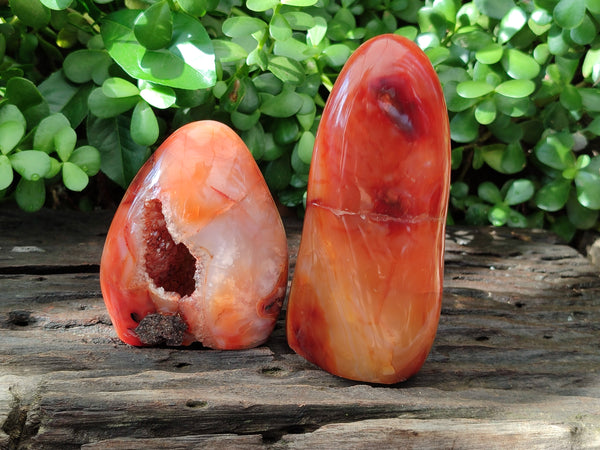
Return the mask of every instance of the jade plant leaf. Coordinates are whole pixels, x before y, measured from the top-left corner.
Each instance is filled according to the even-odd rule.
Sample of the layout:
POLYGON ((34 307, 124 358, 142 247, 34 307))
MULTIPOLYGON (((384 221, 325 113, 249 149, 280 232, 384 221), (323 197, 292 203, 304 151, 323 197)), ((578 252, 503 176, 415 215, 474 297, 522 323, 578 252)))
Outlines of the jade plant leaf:
POLYGON ((35 181, 40 179, 46 176, 50 169, 50 157, 42 151, 32 150, 26 150, 14 153, 9 156, 13 169, 23 177, 28 180, 35 181))
POLYGON ((456 88, 457 92, 461 97, 468 98, 476 98, 481 97, 493 91, 495 87, 491 85, 484 81, 469 80, 459 83, 456 88))
POLYGON ((37 127, 34 135, 33 146, 36 150, 40 150, 47 153, 51 153, 55 148, 54 138, 59 131, 65 128, 72 128, 69 121, 62 113, 54 113, 41 121, 37 127))
POLYGON ((508 12, 502 19, 499 26, 498 37, 498 42, 503 43, 507 42, 517 33, 522 29, 527 22, 528 18, 526 13, 519 7, 516 6, 511 9, 508 12))
POLYGON ((135 106, 132 114, 130 131, 132 140, 141 146, 148 146, 154 144, 158 138, 159 132, 159 126, 155 115, 152 109, 145 100, 140 100, 135 106))
POLYGON ((25 133, 25 128, 21 122, 12 120, 8 121, 0 122, 0 152, 4 155, 9 154, 21 140, 25 133))
POLYGON ((11 163, 8 157, 4 155, 0 155, 0 191, 5 189, 9 187, 12 182, 14 177, 11 163))
POLYGON ((560 138, 555 135, 550 135, 539 142, 535 149, 535 155, 541 162, 554 169, 562 170, 573 167, 575 163, 575 158, 570 148, 562 142, 560 138))
POLYGON ((77 140, 77 136, 75 131, 70 127, 64 127, 57 132, 54 137, 54 146, 57 153, 62 162, 68 161, 74 149, 77 140))
POLYGON ((586 8, 585 4, 585 0, 560 0, 553 10, 553 16, 558 25, 567 29, 571 29, 580 25, 584 20, 586 8))
POLYGON ((503 199, 499 189, 493 183, 488 181, 489 182, 484 182, 480 184, 477 191, 479 198, 493 204, 501 203, 503 199))
POLYGON ((519 179, 513 181, 510 183, 504 199, 505 203, 509 205, 516 205, 522 203, 531 199, 534 193, 535 189, 533 184, 530 180, 524 179, 519 179))
POLYGON ((74 150, 69 159, 70 162, 78 166, 89 176, 93 176, 99 173, 101 162, 100 152, 94 147, 88 145, 84 145, 74 150))
POLYGON ((535 196, 535 202, 538 208, 543 209, 541 210, 552 212, 561 210, 565 205, 568 199, 571 186, 571 181, 563 178, 560 178, 546 184, 539 189, 535 196))
POLYGON ((579 170, 575 177, 575 183, 577 190, 577 196, 579 203, 580 203, 587 208, 595 210, 600 210, 600 174, 590 172, 583 170, 579 170))
POLYGON ((89 181, 89 177, 80 167, 75 164, 71 162, 64 162, 62 169, 62 177, 64 185, 69 189, 77 192, 81 191, 88 185, 89 181))
POLYGON ((519 79, 517 80, 509 80, 502 83, 495 88, 496 92, 507 97, 516 98, 522 98, 527 97, 534 92, 535 88, 535 83, 530 80, 519 79))
POLYGON ((39 210, 44 204, 46 196, 45 182, 41 179, 33 181, 22 177, 17 184, 15 192, 15 199, 20 208, 28 212, 33 212, 39 210))
POLYGON ((540 67, 533 57, 517 49, 509 49, 504 52, 502 60, 502 64, 508 75, 516 79, 531 79, 537 76, 540 70, 540 67))

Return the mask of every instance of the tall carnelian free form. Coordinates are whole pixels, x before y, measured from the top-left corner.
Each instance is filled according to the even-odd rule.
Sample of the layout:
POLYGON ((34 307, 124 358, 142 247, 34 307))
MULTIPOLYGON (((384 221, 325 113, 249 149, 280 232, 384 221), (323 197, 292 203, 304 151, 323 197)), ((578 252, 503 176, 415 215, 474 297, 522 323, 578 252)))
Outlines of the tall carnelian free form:
POLYGON ((306 214, 287 312, 287 333, 289 345, 300 355, 335 375, 361 381, 390 384, 407 379, 421 368, 434 341, 441 308, 445 227, 450 176, 450 144, 448 116, 440 83, 428 58, 412 41, 395 35, 382 35, 367 41, 348 60, 334 86, 325 108, 318 131, 309 175, 306 214))
POLYGON ((198 340, 206 346, 219 349, 233 349, 253 347, 266 341, 273 329, 286 292, 288 263, 286 236, 276 207, 260 171, 248 149, 234 131, 219 122, 203 121, 185 125, 170 136, 143 166, 129 187, 115 215, 107 236, 100 267, 100 281, 105 302, 118 336, 130 345, 186 345, 198 340))

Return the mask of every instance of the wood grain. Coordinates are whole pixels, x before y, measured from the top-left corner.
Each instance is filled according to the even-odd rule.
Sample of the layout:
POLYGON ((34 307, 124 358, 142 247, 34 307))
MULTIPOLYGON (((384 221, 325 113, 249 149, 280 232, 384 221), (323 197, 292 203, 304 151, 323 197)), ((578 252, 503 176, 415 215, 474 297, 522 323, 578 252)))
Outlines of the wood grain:
MULTIPOLYGON (((332 448, 392 448, 600 448, 600 277, 584 257, 546 231, 451 227, 447 234, 444 301, 436 343, 419 375, 401 384, 384 386, 353 382, 330 375, 295 355, 286 344, 283 313, 270 340, 259 348, 243 351, 215 351, 196 345, 186 348, 134 348, 120 343, 114 332, 99 291, 98 270, 103 241, 111 215, 106 211, 87 214, 44 211, 31 215, 12 210, 0 210, 0 385, 0 448, 42 449, 47 448, 126 449, 147 448, 332 448)), ((296 221, 287 221, 292 273, 302 225, 296 221)))

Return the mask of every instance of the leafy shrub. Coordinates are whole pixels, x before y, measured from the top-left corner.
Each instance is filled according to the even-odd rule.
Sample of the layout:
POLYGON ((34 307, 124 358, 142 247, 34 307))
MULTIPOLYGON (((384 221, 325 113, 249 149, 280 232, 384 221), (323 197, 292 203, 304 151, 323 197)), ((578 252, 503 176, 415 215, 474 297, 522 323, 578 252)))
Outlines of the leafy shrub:
POLYGON ((597 228, 600 205, 600 159, 595 148, 600 130, 600 91, 595 87, 600 77, 600 0, 426 0, 37 0, 10 0, 9 6, 0 6, 0 193, 30 211, 43 206, 46 185, 57 182, 72 190, 81 190, 98 170, 124 189, 155 146, 177 127, 194 120, 209 119, 223 121, 238 131, 256 158, 273 193, 282 204, 302 212, 311 155, 320 114, 337 74, 353 50, 370 37, 384 33, 398 33, 416 41, 429 56, 441 79, 450 116, 453 145, 453 179, 449 220, 457 223, 549 227, 569 241, 578 229, 597 228))

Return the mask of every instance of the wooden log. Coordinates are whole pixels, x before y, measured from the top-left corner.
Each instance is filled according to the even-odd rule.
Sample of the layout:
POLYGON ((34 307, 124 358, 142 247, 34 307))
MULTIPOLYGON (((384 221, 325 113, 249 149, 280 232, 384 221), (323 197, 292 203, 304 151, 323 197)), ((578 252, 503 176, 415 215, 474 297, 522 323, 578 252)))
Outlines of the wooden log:
MULTIPOLYGON (((115 335, 101 297, 97 273, 103 241, 111 215, 106 212, 81 214, 46 211, 30 215, 10 210, 0 213, 0 229, 12 230, 0 236, 0 448, 254 448, 302 448, 315 447, 370 448, 376 446, 410 448, 600 448, 600 278, 587 259, 545 231, 452 227, 448 229, 444 298, 436 342, 422 370, 409 381, 388 387, 348 381, 328 374, 293 353, 286 344, 283 313, 269 342, 259 348, 242 351, 214 351, 195 344, 188 348, 135 348, 122 344, 115 335), (36 246, 45 251, 13 252, 12 248, 36 246)), ((286 221, 293 270, 300 234, 300 222, 286 221)))

